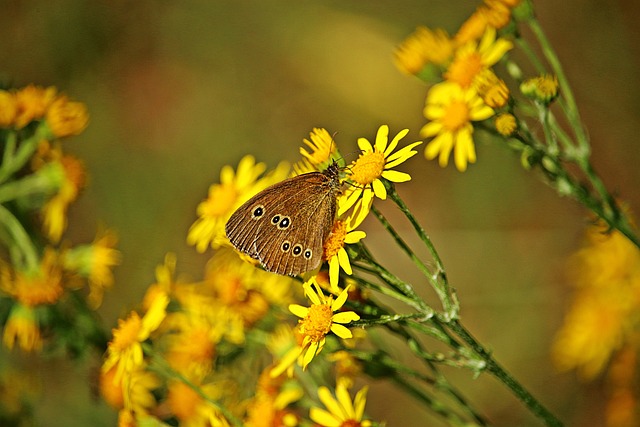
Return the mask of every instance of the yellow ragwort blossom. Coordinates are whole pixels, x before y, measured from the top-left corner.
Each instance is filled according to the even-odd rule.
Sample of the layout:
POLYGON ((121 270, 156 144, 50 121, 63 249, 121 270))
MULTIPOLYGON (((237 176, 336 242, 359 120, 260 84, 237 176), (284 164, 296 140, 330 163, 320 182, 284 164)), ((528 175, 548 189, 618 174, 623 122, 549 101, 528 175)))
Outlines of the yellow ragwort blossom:
POLYGON ((0 289, 7 294, 23 305, 29 307, 35 307, 41 305, 51 305, 56 303, 63 294, 64 290, 62 280, 62 271, 59 264, 58 253, 52 248, 48 247, 45 250, 38 266, 32 271, 13 270, 8 264, 0 263, 0 289))
POLYGON ((62 168, 62 181, 57 193, 46 202, 42 209, 43 223, 43 227, 48 237, 55 243, 59 242, 67 226, 67 212, 69 205, 75 201, 86 184, 86 172, 82 161, 74 156, 65 154, 63 155, 61 152, 57 160, 62 168))
POLYGON ((484 70, 496 64, 513 46, 512 42, 502 38, 496 39, 496 32, 494 27, 488 27, 482 37, 479 41, 473 40, 466 42, 456 49, 453 60, 444 74, 444 76, 447 81, 456 83, 465 89, 471 87, 474 83, 475 78, 484 70))
MULTIPOLYGON (((324 128, 314 128, 310 134, 310 138, 303 140, 304 144, 310 149, 310 153, 303 147, 300 148, 300 153, 303 157, 303 164, 308 162, 315 170, 324 170, 332 161, 332 160, 340 157, 337 148, 337 146, 331 134, 324 128)), ((302 165, 297 166, 302 168, 302 165)))
POLYGON ((74 247, 64 252, 62 256, 62 260, 65 270, 73 272, 88 281, 90 291, 87 299, 89 306, 96 310, 101 304, 104 291, 112 286, 114 281, 113 274, 111 269, 121 263, 121 255, 119 251, 114 248, 117 242, 117 237, 114 232, 107 230, 98 234, 92 244, 74 247))
POLYGON ((559 85, 557 76, 553 75, 543 75, 528 79, 521 83, 520 88, 521 92, 526 96, 545 104, 551 103, 558 95, 559 85))
POLYGON ((16 343, 21 350, 29 352, 34 351, 39 351, 42 349, 43 341, 37 318, 36 313, 32 307, 27 306, 17 303, 12 307, 7 320, 4 326, 3 335, 3 343, 10 351, 16 343))
POLYGON ((299 417, 288 406, 304 397, 304 390, 294 381, 286 381, 286 377, 282 376, 274 377, 271 376, 272 366, 269 366, 260 373, 256 387, 255 395, 249 400, 243 425, 246 427, 269 427, 274 426, 293 427, 298 425, 299 417))
POLYGON ((328 388, 324 386, 318 387, 318 396, 320 400, 324 405, 326 409, 315 407, 310 408, 310 418, 318 425, 324 427, 368 427, 372 425, 371 420, 363 420, 364 416, 364 411, 366 404, 367 386, 363 387, 356 395, 352 402, 348 391, 343 382, 339 381, 336 387, 336 396, 334 397, 328 388))
POLYGON ((454 45, 450 37, 446 31, 440 28, 433 30, 424 26, 420 26, 399 45, 394 53, 394 57, 397 68, 407 74, 417 74, 427 65, 431 63, 440 66, 444 65, 450 60, 453 50, 454 45))
POLYGON ((347 252, 346 253, 345 244, 353 244, 358 242, 367 235, 364 231, 355 230, 359 224, 353 222, 348 220, 338 220, 334 222, 330 236, 324 244, 323 258, 328 261, 330 283, 332 290, 338 290, 339 271, 341 267, 348 275, 352 275, 352 270, 347 252))
POLYGON ((576 369, 586 378, 592 378, 603 370, 610 359, 612 354, 629 342, 635 342, 634 331, 637 327, 636 314, 640 308, 640 250, 623 235, 617 231, 607 232, 606 228, 600 224, 592 227, 588 230, 585 246, 572 257, 569 266, 569 278, 576 287, 576 295, 555 340, 553 347, 553 357, 557 365, 562 369, 576 369))
POLYGON ((486 68, 477 75, 474 80, 474 85, 479 95, 488 106, 495 109, 504 107, 508 102, 510 94, 509 90, 504 81, 498 77, 496 75, 491 69, 486 68))
POLYGON ((157 404, 153 392, 162 386, 162 382, 158 376, 146 370, 142 367, 126 373, 120 378, 116 380, 116 367, 113 367, 107 371, 101 372, 99 380, 99 386, 100 394, 109 405, 115 409, 126 409, 136 414, 145 414, 157 404))
POLYGON ((397 166, 403 163, 418 152, 413 149, 423 141, 418 141, 408 145, 399 150, 394 152, 402 138, 408 134, 408 129, 402 130, 389 141, 389 129, 388 125, 381 125, 377 131, 375 143, 371 144, 366 138, 358 138, 358 145, 362 154, 347 168, 348 174, 347 179, 353 184, 345 191, 344 199, 339 202, 338 215, 342 215, 349 209, 355 205, 355 214, 351 216, 355 224, 360 224, 368 212, 373 201, 374 195, 381 199, 386 199, 387 193, 382 178, 395 183, 410 181, 411 177, 408 173, 392 170, 397 166))
POLYGON ((189 229, 187 244, 195 246, 198 252, 203 252, 210 246, 215 249, 228 242, 224 229, 226 222, 234 211, 243 203, 251 197, 269 185, 285 178, 288 173, 288 166, 282 164, 270 174, 258 180, 266 168, 265 164, 256 162, 253 156, 247 155, 241 159, 235 172, 231 166, 226 165, 222 168, 220 176, 220 183, 211 185, 209 189, 208 198, 199 204, 197 208, 198 218, 189 229))
POLYGON ((479 39, 489 27, 500 29, 506 26, 511 21, 511 9, 519 3, 519 0, 484 0, 483 4, 479 6, 473 14, 463 23, 454 37, 455 42, 459 46, 464 44, 470 41, 479 39))
POLYGON ((441 167, 446 167, 452 150, 454 150, 455 165, 460 172, 465 171, 468 163, 475 163, 476 159, 475 147, 472 136, 473 132, 472 121, 479 121, 487 119, 493 115, 495 111, 484 104, 474 88, 464 89, 456 83, 444 82, 432 87, 428 93, 424 113, 425 117, 430 121, 421 130, 421 135, 425 137, 434 137, 428 144, 425 150, 425 157, 429 160, 439 157, 439 163, 441 167))
MULTIPOLYGON (((225 427, 229 426, 228 422, 211 403, 204 399, 201 395, 188 385, 182 382, 172 381, 169 385, 167 398, 168 406, 171 411, 180 422, 180 426, 193 427, 202 426, 221 427, 225 427)), ((201 392, 205 394, 209 399, 216 400, 222 395, 220 388, 223 384, 207 384, 201 385, 196 383, 201 392)))
POLYGON ((120 381, 125 373, 130 373, 139 368, 143 365, 144 357, 141 343, 145 341, 150 337, 151 333, 157 329, 166 317, 166 308, 169 302, 169 298, 166 294, 158 293, 155 299, 143 317, 133 310, 125 320, 118 319, 118 327, 112 330, 113 339, 109 342, 105 360, 102 366, 102 372, 106 372, 115 367, 116 371, 114 377, 114 381, 120 381))
POLYGON ((80 134, 87 126, 89 119, 88 111, 83 103, 70 101, 67 96, 61 95, 56 98, 47 109, 45 117, 48 128, 55 138, 61 138, 80 134))
POLYGON ((289 310, 301 319, 298 324, 298 330, 304 338, 299 353, 301 357, 300 364, 305 369, 311 361, 323 348, 326 340, 326 335, 331 332, 343 339, 352 338, 352 333, 343 325, 360 318, 355 312, 349 311, 335 313, 341 309, 348 297, 348 288, 342 291, 335 300, 330 296, 326 297, 313 278, 310 282, 306 282, 303 286, 306 295, 313 304, 309 307, 293 304, 289 305, 289 310))
POLYGON ((17 91, 15 95, 16 105, 16 110, 14 122, 14 126, 19 130, 29 124, 31 121, 41 119, 45 114, 47 110, 56 97, 57 93, 57 89, 53 87, 44 88, 39 86, 29 85, 17 91))
POLYGON ((17 112, 17 108, 15 94, 11 92, 3 90, 0 90, 0 127, 6 128, 11 126, 14 122, 17 112))
POLYGON ((500 113, 495 119, 495 127, 498 132, 499 133, 504 136, 509 136, 513 134, 517 128, 517 122, 515 116, 509 113, 500 113))

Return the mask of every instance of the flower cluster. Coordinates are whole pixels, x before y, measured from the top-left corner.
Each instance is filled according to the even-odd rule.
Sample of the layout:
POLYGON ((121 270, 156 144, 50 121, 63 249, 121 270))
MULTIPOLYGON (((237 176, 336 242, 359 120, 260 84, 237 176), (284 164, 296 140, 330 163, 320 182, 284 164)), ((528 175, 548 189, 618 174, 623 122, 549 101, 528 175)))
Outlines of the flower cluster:
MULTIPOLYGON (((348 298, 354 294, 355 284, 340 285, 353 271, 349 254, 366 233, 357 229, 369 213, 375 196, 383 200, 387 195, 386 184, 411 180, 410 175, 393 169, 417 153, 414 149, 420 142, 397 148, 409 131, 405 129, 390 139, 388 125, 379 127, 373 144, 365 138, 359 138, 360 156, 349 165, 341 167, 341 180, 345 189, 337 199, 337 216, 324 246, 323 257, 328 269, 319 268, 304 275, 303 294, 310 301, 307 307, 295 301, 296 286, 293 280, 255 269, 256 261, 234 250, 225 233, 225 224, 235 210, 253 195, 291 175, 288 165, 283 164, 265 174, 265 166, 250 156, 243 157, 235 171, 227 166, 223 168, 219 184, 211 185, 208 197, 197 208, 198 218, 190 228, 187 241, 201 252, 212 246, 216 251, 209 264, 205 281, 199 286, 181 284, 165 287, 170 300, 178 303, 176 309, 169 312, 152 341, 153 347, 159 349, 174 371, 186 378, 199 392, 197 400, 203 404, 202 408, 190 407, 191 416, 207 414, 219 424, 230 416, 237 417, 246 425, 296 425, 302 416, 296 409, 298 400, 303 397, 296 366, 305 371, 325 348, 330 347, 330 353, 315 365, 334 364, 341 388, 337 389, 339 402, 346 408, 354 408, 345 387, 353 384, 353 376, 337 366, 357 365, 353 358, 339 349, 355 336, 347 326, 361 317, 356 312, 343 310, 348 298), (215 390, 206 386, 224 370, 215 371, 211 368, 228 360, 226 354, 245 353, 257 331, 270 336, 267 346, 274 364, 265 366, 262 377, 265 383, 259 382, 249 406, 244 409, 219 387, 215 390), (206 356, 207 366, 193 364, 201 358, 191 353, 195 343, 207 342, 209 351, 197 353, 206 356), (282 322, 283 310, 286 306, 300 320, 293 326, 282 322), (221 400, 232 413, 219 412, 221 400), (176 365, 178 361, 190 362, 186 366, 176 365), (167 345, 163 341, 176 343, 175 347, 167 345), (207 340, 201 335, 210 334, 207 340), (184 334, 183 340, 176 332, 184 334)), ((293 175, 322 171, 334 162, 344 164, 335 140, 327 130, 317 127, 304 142, 305 147, 300 149, 302 159, 293 166, 293 175)), ((128 327, 122 322, 115 334, 103 370, 103 381, 109 380, 125 393, 134 393, 125 387, 133 380, 122 381, 122 376, 137 372, 150 361, 138 357, 138 366, 118 371, 115 367, 127 363, 127 356, 116 350, 118 338, 128 327)), ((329 411, 317 409, 311 413, 311 420, 333 426, 338 419, 355 425, 369 425, 363 418, 365 391, 356 396, 356 409, 345 412, 330 403, 329 411)), ((155 411, 133 405, 120 404, 121 416, 139 419, 155 411)), ((148 334, 128 334, 132 347, 149 338, 148 334)), ((134 315, 137 323, 142 331, 146 316, 134 315)), ((326 389, 319 392, 322 403, 330 402, 326 389)), ((174 410, 170 415, 183 421, 181 413, 174 410)), ((246 387, 245 383, 226 387, 246 387)), ((127 402, 119 397, 115 403, 127 402)))
POLYGON ((85 185, 86 173, 82 162, 74 156, 63 151, 60 139, 80 134, 88 124, 88 114, 84 104, 72 101, 53 87, 46 88, 30 85, 17 90, 0 90, 0 136, 4 149, 0 170, 0 221, 3 231, 1 241, 9 257, 0 259, 0 306, 9 313, 3 324, 3 344, 10 349, 16 347, 28 351, 39 351, 47 344, 66 347, 73 353, 95 346, 88 342, 99 327, 94 320, 89 322, 95 330, 87 331, 87 335, 72 333, 76 319, 68 324, 68 330, 56 329, 56 325, 74 305, 85 305, 94 310, 101 304, 103 292, 114 284, 111 268, 119 263, 120 255, 115 246, 117 240, 113 232, 106 230, 99 232, 93 243, 76 246, 63 239, 67 224, 67 211, 85 185), (71 293, 82 295, 80 299, 66 298, 71 293), (45 341, 44 330, 49 335, 45 341))
POLYGON ((640 421, 633 412, 621 410, 619 403, 623 400, 635 405, 639 397, 635 388, 636 368, 635 364, 640 350, 637 339, 638 327, 637 313, 640 309, 640 249, 619 232, 610 232, 602 222, 597 222, 587 230, 583 247, 573 255, 568 264, 568 277, 575 289, 571 304, 553 345, 552 354, 557 366, 563 370, 576 369, 584 379, 592 379, 606 371, 612 388, 608 408, 608 415, 620 418, 621 411, 625 422, 608 422, 608 425, 633 425, 640 421))
MULTIPOLYGON (((517 84, 522 83, 519 69, 507 59, 506 55, 513 47, 514 33, 511 26, 515 15, 523 15, 528 4, 521 5, 519 0, 485 0, 452 37, 443 29, 432 29, 422 26, 399 45, 395 53, 396 64, 401 71, 414 75, 432 85, 426 97, 424 115, 428 122, 421 130, 421 135, 430 139, 425 149, 425 157, 429 160, 437 158, 440 166, 447 167, 452 152, 456 168, 462 172, 477 159, 474 137, 474 129, 483 128, 503 137, 511 137, 525 118, 516 116, 517 101, 504 80, 497 75, 496 66, 506 61, 512 68, 508 71, 517 84), (494 118, 492 126, 487 123, 490 118, 494 118)), ((528 84, 520 86, 521 93, 536 102, 546 98, 547 105, 555 98, 544 95, 538 96, 543 87, 548 87, 550 80, 540 76, 528 80, 528 84)), ((555 79, 555 94, 559 82, 555 79)))

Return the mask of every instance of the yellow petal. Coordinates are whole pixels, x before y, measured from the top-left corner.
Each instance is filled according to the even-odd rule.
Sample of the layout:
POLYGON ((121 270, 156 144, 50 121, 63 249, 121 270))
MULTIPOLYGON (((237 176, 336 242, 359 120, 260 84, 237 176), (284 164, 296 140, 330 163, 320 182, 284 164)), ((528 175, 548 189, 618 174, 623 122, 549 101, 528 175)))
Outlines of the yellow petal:
POLYGON ((343 306, 346 301, 348 297, 348 292, 349 286, 347 286, 339 295, 333 302, 331 306, 332 311, 334 312, 338 310, 343 306))
POLYGON ((338 386, 336 389, 336 397, 339 403, 342 407, 344 411, 347 415, 348 419, 355 419, 355 413, 352 401, 347 389, 343 386, 338 386))
POLYGON ((438 134, 442 131, 443 127, 442 123, 439 121, 431 121, 421 128, 420 133, 421 137, 431 137, 438 134))
POLYGON ((353 336, 350 330, 344 326, 337 323, 332 323, 331 330, 334 334, 343 339, 349 339, 353 337, 353 336))
POLYGON ((330 413, 322 409, 316 408, 315 407, 310 409, 309 415, 312 421, 313 421, 320 426, 329 427, 339 427, 342 425, 342 421, 338 419, 330 413))
POLYGON ((352 275, 352 270, 346 250, 342 247, 338 252, 337 256, 338 260, 339 263, 342 268, 348 275, 352 275))
POLYGON ((365 138, 361 137, 362 138, 358 138, 357 142, 358 146, 362 151, 367 152, 373 152, 373 147, 369 141, 365 138))
POLYGON ((350 195, 349 192, 351 190, 347 190, 347 195, 346 199, 339 208, 338 212, 338 216, 342 215, 354 205, 363 192, 363 189, 358 187, 351 187, 352 189, 350 195))
POLYGON ((322 386, 318 388, 318 396, 320 400, 323 404, 333 415, 338 417, 342 420, 344 420, 344 413, 341 407, 338 402, 333 396, 327 387, 322 386))
POLYGON ((366 397, 368 390, 368 386, 364 386, 356 395, 354 399, 355 413, 355 419, 359 421, 362 420, 366 403, 366 397))
POLYGON ((387 170, 382 173, 382 177, 392 182, 400 183, 401 182, 405 182, 411 180, 411 176, 407 173, 391 170, 387 170))
POLYGON ((360 316, 356 313, 352 311, 347 311, 349 312, 343 312, 337 313, 332 317, 332 321, 336 323, 345 324, 355 321, 360 319, 360 316))
POLYGON ((329 269, 330 285, 332 289, 337 289, 339 280, 339 271, 340 263, 338 257, 333 256, 329 261, 329 269))
POLYGON ((366 237, 366 233, 363 231, 357 230, 359 231, 352 231, 348 233, 345 237, 345 243, 348 244, 353 244, 358 242, 362 239, 366 237))
POLYGON ((387 193, 383 183, 378 179, 375 179, 372 184, 375 195, 379 198, 383 200, 385 200, 387 195, 387 193))
POLYGON ((403 129, 395 136, 386 148, 384 152, 384 154, 385 158, 389 156, 393 151, 396 147, 401 139, 408 134, 409 130, 410 129, 403 129))
POLYGON ((376 137, 375 144, 375 148, 377 152, 384 153, 387 145, 389 132, 389 127, 386 125, 381 125, 378 130, 376 137))
POLYGON ((288 308, 290 312, 298 317, 303 318, 304 318, 308 315, 309 309, 310 308, 306 307, 296 304, 290 304, 288 308))

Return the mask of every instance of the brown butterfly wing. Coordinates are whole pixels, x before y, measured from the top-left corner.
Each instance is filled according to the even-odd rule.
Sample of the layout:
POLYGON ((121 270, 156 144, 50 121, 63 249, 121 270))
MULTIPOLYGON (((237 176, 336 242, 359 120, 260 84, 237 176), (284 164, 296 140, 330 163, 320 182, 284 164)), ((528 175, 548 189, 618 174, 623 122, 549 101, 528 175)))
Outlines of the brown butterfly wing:
POLYGON ((239 250, 260 261, 266 270, 285 275, 296 275, 314 269, 321 263, 323 244, 331 229, 335 215, 337 185, 335 179, 320 172, 314 172, 287 179, 266 189, 245 203, 231 216, 226 226, 226 232, 232 244, 239 250))

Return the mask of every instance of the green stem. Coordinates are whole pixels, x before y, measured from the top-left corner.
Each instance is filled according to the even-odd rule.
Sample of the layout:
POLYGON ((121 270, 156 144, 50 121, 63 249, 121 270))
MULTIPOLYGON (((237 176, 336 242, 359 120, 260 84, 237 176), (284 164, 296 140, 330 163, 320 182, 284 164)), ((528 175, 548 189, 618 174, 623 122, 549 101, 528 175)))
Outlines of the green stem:
POLYGON ((2 161, 0 165, 0 183, 4 182, 13 174, 23 168, 38 148, 39 143, 49 134, 46 124, 42 121, 36 129, 33 135, 20 143, 16 152, 11 148, 15 148, 15 135, 9 142, 5 148, 2 161))
POLYGON ((529 26, 536 37, 541 48, 555 75, 557 76, 562 98, 566 101, 566 107, 565 111, 569 122, 575 134, 578 145, 583 153, 590 153, 590 148, 588 138, 582 124, 575 99, 567 78, 565 74, 560 61, 552 47, 543 30, 537 20, 532 19, 528 21, 529 26))
POLYGON ((436 273, 432 275, 428 272, 427 277, 434 286, 434 288, 441 300, 445 311, 445 321, 458 318, 459 308, 459 303, 454 289, 449 286, 444 265, 432 241, 404 202, 397 193, 393 184, 385 180, 385 185, 387 188, 387 194, 395 203, 412 225, 417 234, 429 251, 432 258, 436 265, 436 273))
POLYGON ((58 163, 50 163, 45 165, 37 171, 22 178, 17 180, 8 182, 0 186, 0 203, 4 203, 8 201, 35 195, 41 195, 48 196, 55 193, 60 187, 63 175, 62 166, 58 163))
POLYGON ((28 271, 36 271, 39 267, 39 257, 36 249, 28 234, 15 216, 7 209, 0 204, 0 223, 4 226, 7 231, 11 241, 6 242, 8 248, 14 253, 13 249, 17 249, 22 259, 18 260, 14 260, 14 264, 24 267, 28 271))
POLYGON ((469 421, 462 419, 459 415, 452 411, 447 409, 446 405, 432 396, 428 395, 425 391, 418 388, 400 376, 397 375, 392 377, 393 381, 403 389, 410 395, 429 406, 433 412, 447 420, 451 425, 462 427, 470 427, 476 425, 487 425, 483 422, 479 424, 473 423, 470 424, 469 421))
MULTIPOLYGON (((361 285, 367 288, 384 295, 391 297, 408 305, 413 307, 417 306, 414 299, 410 298, 399 292, 394 289, 381 286, 366 280, 360 277, 352 276, 351 278, 361 285)), ((359 264, 353 263, 352 267, 356 269, 360 269, 363 267, 359 264)), ((420 315, 424 317, 424 313, 420 315)))
POLYGON ((394 275, 381 265, 375 261, 373 257, 369 252, 365 245, 360 242, 356 245, 358 245, 359 256, 364 259, 375 270, 375 274, 377 275, 394 289, 407 297, 410 301, 411 306, 423 313, 426 317, 433 316, 434 310, 425 303, 415 292, 411 285, 403 281, 394 275))
POLYGON ((474 352, 486 362, 486 369, 510 389, 518 399, 519 399, 529 408, 531 412, 545 423, 545 425, 552 427, 562 427, 563 423, 558 419, 547 409, 527 390, 510 374, 495 361, 491 355, 463 326, 457 319, 446 325, 453 331, 466 343, 467 343, 474 352))

